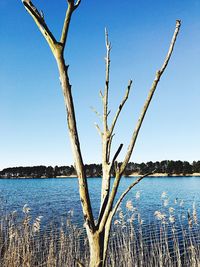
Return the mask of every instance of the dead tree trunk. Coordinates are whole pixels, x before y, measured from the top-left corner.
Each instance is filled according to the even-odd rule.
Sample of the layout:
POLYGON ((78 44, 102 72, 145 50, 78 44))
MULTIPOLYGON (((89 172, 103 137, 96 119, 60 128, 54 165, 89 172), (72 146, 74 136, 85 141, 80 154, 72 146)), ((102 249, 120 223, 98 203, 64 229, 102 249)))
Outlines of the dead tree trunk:
POLYGON ((104 267, 107 253, 109 238, 111 226, 112 218, 111 216, 109 217, 105 225, 102 229, 96 229, 95 233, 89 234, 88 233, 88 237, 90 252, 90 261, 89 266, 92 267, 104 267))
MULTIPOLYGON (((158 83, 169 62, 176 40, 180 28, 181 22, 177 20, 175 29, 169 49, 165 60, 160 70, 156 72, 156 76, 148 95, 132 136, 125 158, 121 166, 118 166, 116 160, 123 146, 121 143, 118 149, 112 158, 110 154, 114 129, 118 118, 125 103, 128 98, 132 83, 132 81, 129 81, 124 98, 120 104, 112 123, 109 128, 107 119, 109 114, 108 107, 109 78, 110 74, 110 56, 111 44, 109 43, 107 30, 106 33, 106 76, 104 94, 100 92, 103 105, 103 132, 98 125, 96 125, 102 140, 102 164, 103 174, 102 178, 101 199, 99 216, 96 224, 93 216, 85 171, 81 151, 76 121, 72 93, 68 73, 68 65, 65 64, 64 53, 65 45, 67 40, 68 32, 72 14, 78 7, 81 1, 67 0, 68 6, 62 32, 61 38, 58 42, 49 29, 42 14, 36 8, 30 0, 22 0, 24 6, 33 19, 46 40, 57 62, 67 115, 68 128, 73 154, 76 169, 79 183, 79 191, 89 245, 90 251, 90 267, 105 267, 110 231, 113 217, 118 207, 125 196, 131 189, 134 186, 149 174, 147 174, 133 182, 121 196, 116 201, 116 195, 121 178, 128 163, 135 145, 136 140, 144 118, 158 83), (116 174, 112 188, 110 184, 111 174, 111 170, 114 165, 116 174)), ((85 266, 78 261, 79 266, 85 266)))

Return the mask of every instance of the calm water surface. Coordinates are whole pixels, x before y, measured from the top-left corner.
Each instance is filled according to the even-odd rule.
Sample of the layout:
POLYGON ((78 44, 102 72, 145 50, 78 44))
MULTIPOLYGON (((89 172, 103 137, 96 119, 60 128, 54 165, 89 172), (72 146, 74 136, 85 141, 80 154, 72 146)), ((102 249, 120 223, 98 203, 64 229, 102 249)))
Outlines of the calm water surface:
MULTIPOLYGON (((83 221, 78 191, 78 182, 76 178, 70 178, 64 179, 57 178, 53 179, 0 179, 0 189, 1 209, 8 212, 16 210, 21 215, 24 204, 28 204, 31 209, 31 215, 34 217, 39 215, 43 216, 43 224, 52 221, 60 222, 60 221, 68 216, 70 209, 74 211, 73 221, 80 225, 81 225, 83 221)), ((123 204, 124 207, 127 200, 132 200, 133 204, 139 208, 143 221, 150 221, 153 217, 155 210, 160 210, 162 206, 161 195, 163 191, 166 191, 169 198, 169 206, 174 206, 175 198, 179 204, 180 200, 184 200, 184 204, 182 208, 176 204, 176 209, 192 209, 193 202, 195 201, 197 210, 200 210, 200 177, 166 177, 162 178, 158 177, 146 178, 139 183, 127 196, 123 204), (137 191, 140 191, 140 198, 138 201, 135 197, 137 191)), ((94 211, 94 215, 97 216, 98 214, 100 196, 101 178, 90 178, 88 181, 91 194, 91 200, 94 211)), ((127 187, 136 178, 123 178, 120 185, 119 193, 126 189, 127 187)))

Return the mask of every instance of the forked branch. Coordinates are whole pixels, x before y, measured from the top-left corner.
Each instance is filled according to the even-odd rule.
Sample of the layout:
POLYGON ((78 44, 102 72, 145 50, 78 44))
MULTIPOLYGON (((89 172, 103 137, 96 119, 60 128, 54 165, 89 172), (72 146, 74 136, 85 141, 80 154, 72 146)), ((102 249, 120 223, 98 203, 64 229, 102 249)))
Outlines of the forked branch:
POLYGON ((48 28, 44 20, 43 15, 39 13, 37 9, 30 0, 23 0, 24 6, 29 13, 32 17, 45 38, 49 45, 53 53, 57 63, 60 76, 60 79, 64 97, 65 104, 67 112, 67 119, 70 138, 78 179, 79 185, 79 190, 82 206, 85 221, 88 228, 91 232, 95 231, 93 214, 90 199, 87 182, 81 151, 78 133, 76 123, 76 121, 73 100, 71 89, 71 85, 69 80, 68 71, 68 67, 65 62, 64 55, 64 49, 67 37, 71 16, 73 12, 79 5, 81 1, 79 0, 75 4, 74 0, 68 0, 68 6, 64 23, 63 30, 61 38, 61 42, 57 42, 53 35, 48 28))
MULTIPOLYGON (((156 72, 156 76, 151 87, 143 108, 138 120, 129 145, 127 153, 124 160, 117 173, 112 187, 111 193, 110 193, 106 208, 102 217, 100 221, 99 222, 99 228, 102 229, 107 221, 107 220, 110 215, 111 214, 114 201, 119 185, 121 178, 128 163, 130 159, 136 140, 140 129, 144 118, 152 98, 155 91, 158 83, 163 73, 166 68, 169 61, 171 57, 179 30, 181 25, 181 21, 177 19, 175 29, 170 45, 167 55, 163 64, 160 70, 156 72)), ((145 177, 141 177, 129 187, 120 198, 117 203, 118 206, 126 194, 130 191, 133 186, 144 178, 145 177)))
POLYGON ((54 55, 55 55, 55 49, 57 44, 58 44, 55 38, 49 29, 45 22, 44 17, 42 13, 40 14, 37 9, 34 5, 30 0, 22 0, 22 2, 25 8, 34 20, 39 29, 44 37, 48 43, 54 55))
POLYGON ((62 45, 64 50, 67 39, 69 28, 70 23, 71 19, 71 14, 72 16, 73 10, 74 12, 77 7, 78 9, 78 7, 81 2, 81 0, 78 0, 75 5, 75 3, 74 0, 70 0, 66 1, 68 2, 68 9, 67 9, 65 18, 62 31, 60 42, 62 45))

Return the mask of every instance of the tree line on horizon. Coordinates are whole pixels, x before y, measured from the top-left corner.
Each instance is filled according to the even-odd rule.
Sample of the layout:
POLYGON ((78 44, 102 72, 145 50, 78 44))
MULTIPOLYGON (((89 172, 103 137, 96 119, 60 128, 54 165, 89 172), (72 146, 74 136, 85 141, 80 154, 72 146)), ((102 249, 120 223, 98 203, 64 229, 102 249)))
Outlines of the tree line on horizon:
MULTIPOLYGON (((140 175, 144 175, 148 173, 167 173, 169 176, 175 174, 181 174, 185 175, 195 173, 200 173, 200 161, 194 161, 190 164, 188 161, 184 161, 176 160, 178 161, 168 160, 164 160, 162 161, 158 161, 154 162, 150 161, 146 163, 142 162, 143 163, 138 163, 130 162, 127 166, 124 175, 127 176, 133 174, 131 173, 136 173, 140 175)), ((42 178, 52 178, 62 176, 67 176, 76 175, 76 169, 72 166, 56 166, 54 167, 50 166, 46 166, 40 165, 42 166, 22 167, 12 167, 3 169, 0 173, 0 178, 10 178, 15 177, 19 178, 21 177, 42 178)), ((102 177, 102 164, 85 164, 86 177, 102 177)), ((116 174, 113 167, 112 173, 113 177, 116 174)))

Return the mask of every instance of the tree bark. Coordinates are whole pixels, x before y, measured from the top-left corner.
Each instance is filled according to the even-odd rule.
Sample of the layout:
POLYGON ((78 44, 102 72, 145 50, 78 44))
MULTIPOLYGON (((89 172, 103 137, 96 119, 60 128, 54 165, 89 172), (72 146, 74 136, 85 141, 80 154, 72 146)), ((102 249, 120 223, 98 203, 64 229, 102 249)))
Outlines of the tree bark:
POLYGON ((94 221, 92 211, 88 189, 87 181, 85 173, 83 161, 81 153, 80 146, 77 129, 75 116, 73 100, 71 90, 71 84, 70 86, 67 70, 68 72, 68 66, 66 66, 62 53, 56 56, 56 59, 59 71, 60 76, 60 80, 64 98, 67 114, 67 118, 69 133, 74 161, 75 159, 75 166, 77 173, 79 184, 79 190, 81 202, 83 210, 84 219, 86 223, 89 226, 90 230, 94 230, 94 221))
POLYGON ((97 231, 97 232, 93 234, 89 234, 88 236, 89 244, 90 254, 90 258, 89 267, 104 267, 103 261, 104 245, 104 231, 102 232, 97 231))
POLYGON ((109 216, 109 217, 105 225, 101 231, 97 230, 95 233, 87 232, 89 242, 90 254, 90 258, 89 267, 104 267, 106 263, 107 254, 109 241, 111 225, 113 216, 109 216))

